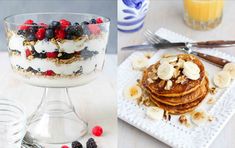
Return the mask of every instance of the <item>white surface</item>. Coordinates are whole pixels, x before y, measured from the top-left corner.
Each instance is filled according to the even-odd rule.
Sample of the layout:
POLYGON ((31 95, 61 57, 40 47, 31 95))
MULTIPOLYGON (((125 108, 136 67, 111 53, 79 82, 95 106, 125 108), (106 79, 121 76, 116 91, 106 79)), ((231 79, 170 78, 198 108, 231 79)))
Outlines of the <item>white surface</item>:
MULTIPOLYGON (((177 115, 172 115, 170 121, 166 122, 164 120, 160 121, 154 121, 147 119, 145 113, 146 108, 143 106, 138 106, 136 102, 126 99, 123 95, 123 91, 126 87, 126 86, 136 82, 137 79, 141 79, 142 75, 142 72, 134 70, 133 71, 131 63, 134 59, 139 58, 145 55, 141 52, 135 52, 119 66, 118 71, 118 79, 117 83, 118 91, 118 117, 154 137, 174 147, 195 148, 208 147, 214 139, 223 128, 227 122, 233 114, 235 110, 235 98, 231 96, 233 96, 233 92, 235 89, 235 84, 233 81, 227 89, 219 89, 215 96, 208 94, 204 101, 196 108, 206 110, 207 113, 215 118, 215 120, 202 126, 197 126, 191 123, 191 127, 189 128, 183 126, 178 122, 179 116, 177 115), (212 97, 218 101, 213 105, 209 105, 205 102, 212 97)), ((156 34, 172 42, 177 42, 186 41, 190 42, 191 40, 164 29, 159 29, 156 34)), ((219 72, 221 69, 207 62, 202 61, 208 74, 208 77, 210 81, 210 86, 213 86, 212 79, 213 81, 214 74, 219 72)), ((161 58, 162 54, 163 55, 168 53, 175 54, 183 53, 179 51, 171 49, 171 52, 164 50, 160 50, 149 60, 148 64, 151 65, 161 58)), ((203 50, 201 48, 200 52, 224 58, 234 62, 235 58, 224 53, 209 49, 203 50)))
MULTIPOLYGON (((235 15, 233 15, 235 12, 235 1, 231 0, 227 0, 225 3, 225 11, 223 20, 222 24, 213 30, 204 32, 205 31, 196 31, 191 29, 184 24, 182 16, 183 10, 183 4, 181 0, 176 1, 170 0, 152 0, 150 5, 150 9, 146 18, 145 23, 144 29, 140 31, 136 33, 129 34, 123 33, 118 33, 119 58, 118 59, 120 64, 127 56, 129 56, 131 52, 126 52, 120 51, 121 47, 133 44, 139 44, 144 42, 143 31, 148 28, 154 31, 160 28, 160 27, 164 27, 171 30, 186 36, 194 40, 203 40, 226 39, 234 39, 235 35, 232 31, 235 25, 235 15)), ((165 148, 170 147, 165 144, 159 141, 128 124, 120 120, 119 119, 118 126, 119 133, 118 140, 118 144, 120 148, 130 148, 128 147, 137 148, 141 148, 145 147, 152 148, 165 148)), ((225 147, 228 148, 233 148, 235 144, 234 140, 235 136, 234 132, 235 130, 235 117, 234 115, 225 127, 215 140, 210 147, 217 148, 225 147)), ((224 52, 235 56, 234 48, 229 48, 225 50, 221 49, 224 52)))
MULTIPOLYGON (((94 138, 98 141, 99 148, 111 148, 116 148, 117 142, 117 134, 116 99, 116 94, 115 90, 116 84, 116 55, 107 55, 104 70, 102 75, 92 82, 86 85, 79 87, 69 89, 69 92, 75 107, 80 113, 83 118, 89 123, 89 128, 94 127, 94 125, 101 125, 104 129, 104 135, 98 138, 94 138)), ((13 78, 7 53, 5 52, 0 52, 0 63, 1 67, 0 80, 0 93, 9 98, 14 99, 21 103, 25 110, 27 115, 30 115, 36 108, 40 101, 43 92, 43 88, 31 86, 13 78)), ((90 137, 89 135, 83 139, 82 142, 84 145, 89 136, 90 137)))

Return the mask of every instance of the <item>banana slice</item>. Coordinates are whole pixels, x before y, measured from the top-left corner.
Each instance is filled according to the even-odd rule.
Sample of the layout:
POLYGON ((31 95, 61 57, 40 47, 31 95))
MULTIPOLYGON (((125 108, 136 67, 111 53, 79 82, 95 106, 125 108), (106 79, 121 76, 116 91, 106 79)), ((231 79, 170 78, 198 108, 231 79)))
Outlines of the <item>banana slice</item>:
POLYGON ((141 97, 142 95, 142 90, 138 85, 134 85, 132 86, 128 86, 124 91, 124 97, 131 100, 135 100, 141 97))
POLYGON ((174 62, 175 62, 179 59, 178 58, 177 56, 169 56, 171 57, 162 58, 160 61, 161 64, 165 62, 169 63, 174 62))
POLYGON ((215 75, 214 78, 214 84, 220 88, 224 88, 228 86, 230 84, 231 78, 230 73, 226 71, 221 71, 215 75))
POLYGON ((197 65, 194 63, 190 61, 186 62, 184 62, 183 67, 183 74, 188 78, 192 80, 196 80, 200 78, 200 70, 198 66, 199 65, 197 65))
POLYGON ((235 79, 235 63, 229 63, 225 65, 223 69, 223 71, 228 71, 232 79, 235 79))
POLYGON ((158 107, 151 106, 147 108, 146 113, 146 114, 150 119, 155 120, 161 120, 162 119, 164 114, 164 110, 158 107))
POLYGON ((148 61, 149 59, 145 57, 139 57, 135 59, 132 61, 132 66, 134 70, 141 70, 145 69, 148 65, 148 61))
POLYGON ((165 80, 170 80, 174 74, 175 70, 174 66, 166 62, 165 62, 161 64, 160 65, 157 70, 157 74, 160 79, 165 80))
POLYGON ((208 120, 208 115, 206 111, 202 110, 198 110, 194 111, 191 115, 191 118, 194 123, 199 126, 204 125, 208 120))

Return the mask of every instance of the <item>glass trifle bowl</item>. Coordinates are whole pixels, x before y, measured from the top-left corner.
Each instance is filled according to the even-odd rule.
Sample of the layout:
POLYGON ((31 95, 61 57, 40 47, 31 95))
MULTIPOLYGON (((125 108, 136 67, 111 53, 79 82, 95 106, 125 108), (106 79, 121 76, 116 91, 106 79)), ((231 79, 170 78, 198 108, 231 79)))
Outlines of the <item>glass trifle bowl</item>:
POLYGON ((28 120, 28 131, 33 139, 39 143, 52 144, 59 144, 68 143, 78 139, 87 133, 87 123, 81 119, 74 109, 68 94, 68 88, 86 84, 96 78, 103 68, 105 57, 105 53, 108 41, 110 21, 108 18, 93 14, 71 13, 31 13, 29 14, 20 14, 9 16, 4 19, 5 29, 8 42, 9 54, 11 65, 15 76, 19 79, 29 84, 46 88, 41 102, 36 111, 32 114, 28 120))

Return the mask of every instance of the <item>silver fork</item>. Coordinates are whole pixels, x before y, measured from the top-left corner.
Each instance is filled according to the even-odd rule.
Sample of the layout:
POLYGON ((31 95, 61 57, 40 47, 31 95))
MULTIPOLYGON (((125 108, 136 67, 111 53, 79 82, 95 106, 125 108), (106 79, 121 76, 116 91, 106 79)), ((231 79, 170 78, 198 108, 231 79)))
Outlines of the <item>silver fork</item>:
MULTIPOLYGON (((217 66, 222 67, 226 64, 229 63, 230 63, 230 61, 214 56, 205 54, 203 53, 192 50, 193 49, 189 46, 188 46, 184 48, 177 48, 180 50, 189 54, 192 54, 197 56, 217 66)), ((159 36, 158 36, 150 31, 150 30, 147 29, 144 33, 144 35, 148 42, 153 45, 157 43, 170 43, 169 41, 164 39, 159 36)))

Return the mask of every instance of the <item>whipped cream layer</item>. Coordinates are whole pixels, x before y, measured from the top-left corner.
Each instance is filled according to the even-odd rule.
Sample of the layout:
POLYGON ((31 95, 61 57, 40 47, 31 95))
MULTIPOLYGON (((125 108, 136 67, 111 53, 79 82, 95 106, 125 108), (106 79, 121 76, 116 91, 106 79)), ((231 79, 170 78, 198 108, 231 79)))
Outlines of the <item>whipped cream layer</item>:
POLYGON ((100 53, 96 56, 83 61, 77 61, 70 64, 64 64, 58 65, 51 61, 49 61, 45 59, 35 59, 31 61, 28 60, 19 56, 14 56, 10 58, 11 63, 13 67, 17 67, 19 66, 23 68, 24 69, 31 67, 36 70, 39 70, 43 72, 48 70, 52 70, 57 74, 66 75, 70 75, 79 70, 82 65, 83 73, 83 74, 87 74, 92 72, 95 68, 95 67, 98 69, 102 69, 103 62, 105 57, 105 52, 101 52, 103 53, 100 53))
MULTIPOLYGON (((87 36, 84 36, 80 39, 82 40, 66 40, 66 39, 61 42, 57 41, 57 43, 56 43, 49 41, 43 40, 39 40, 35 43, 34 48, 38 53, 47 52, 53 52, 57 51, 61 52, 72 53, 78 52, 85 48, 86 46, 91 51, 100 51, 105 50, 108 39, 108 37, 107 33, 100 33, 102 34, 94 38, 89 39, 87 36)), ((9 49, 12 50, 19 50, 23 55, 26 49, 30 49, 33 47, 29 46, 24 46, 23 44, 25 40, 23 36, 22 35, 18 35, 14 33, 10 39, 9 40, 9 49)))

